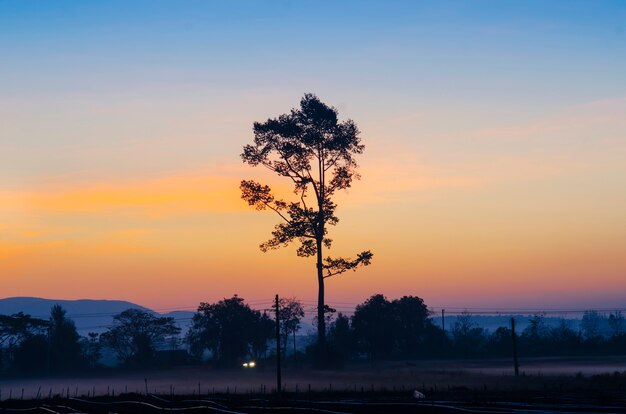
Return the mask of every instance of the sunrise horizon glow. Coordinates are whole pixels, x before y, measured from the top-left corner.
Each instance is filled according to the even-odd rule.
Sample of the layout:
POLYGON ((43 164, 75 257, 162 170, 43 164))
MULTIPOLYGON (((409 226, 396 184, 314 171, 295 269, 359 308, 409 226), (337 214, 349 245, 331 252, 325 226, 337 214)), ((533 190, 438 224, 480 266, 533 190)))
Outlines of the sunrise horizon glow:
POLYGON ((311 2, 175 2, 58 2, 0 1, 0 274, 3 297, 27 296, 60 299, 122 299, 155 309, 188 308, 237 294, 250 302, 269 300, 276 294, 313 301, 317 291, 314 258, 296 258, 295 246, 265 253, 258 250, 279 219, 270 212, 257 212, 240 199, 239 181, 251 178, 271 185, 280 196, 291 197, 289 182, 241 162, 242 147, 253 140, 252 125, 291 111, 306 93, 313 93, 358 125, 366 152, 357 158, 362 179, 337 197, 339 224, 330 229, 334 255, 348 256, 369 248, 375 253, 371 266, 327 280, 327 302, 352 306, 379 292, 392 299, 406 295, 421 296, 429 307, 567 309, 624 308, 626 284, 626 5, 619 2, 311 2))

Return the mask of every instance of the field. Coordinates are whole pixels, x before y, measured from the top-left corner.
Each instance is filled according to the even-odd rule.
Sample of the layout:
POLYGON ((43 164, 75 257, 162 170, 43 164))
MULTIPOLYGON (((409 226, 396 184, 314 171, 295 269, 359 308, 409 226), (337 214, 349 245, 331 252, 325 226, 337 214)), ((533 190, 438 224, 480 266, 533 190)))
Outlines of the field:
POLYGON ((333 371, 286 369, 283 373, 283 395, 275 395, 275 372, 271 366, 252 369, 218 370, 205 367, 188 367, 165 370, 126 373, 112 372, 90 377, 5 379, 0 382, 2 408, 9 411, 21 409, 61 412, 157 412, 163 410, 251 413, 256 412, 318 412, 357 413, 452 412, 469 409, 485 412, 509 412, 521 409, 539 412, 559 410, 573 412, 626 412, 626 358, 542 359, 522 360, 521 376, 513 377, 510 361, 501 360, 481 361, 423 361, 354 365, 333 371), (415 389, 424 394, 422 399, 414 399, 415 389))

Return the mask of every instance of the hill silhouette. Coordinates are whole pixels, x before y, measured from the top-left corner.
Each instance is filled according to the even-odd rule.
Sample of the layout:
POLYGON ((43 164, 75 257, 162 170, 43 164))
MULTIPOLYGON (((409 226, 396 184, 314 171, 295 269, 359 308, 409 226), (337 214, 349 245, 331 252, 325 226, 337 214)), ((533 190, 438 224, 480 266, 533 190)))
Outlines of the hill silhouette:
MULTIPOLYGON (((103 332, 111 325, 114 315, 118 314, 127 309, 138 309, 157 314, 159 313, 146 307, 131 302, 119 300, 96 300, 88 299, 72 300, 52 299, 32 297, 12 297, 0 299, 0 314, 9 315, 22 312, 36 318, 49 319, 51 307, 59 303, 67 312, 67 317, 73 319, 80 335, 85 335, 89 332, 103 332)), ((185 330, 189 324, 190 319, 194 312, 184 311, 175 311, 162 315, 174 317, 181 328, 185 330)))

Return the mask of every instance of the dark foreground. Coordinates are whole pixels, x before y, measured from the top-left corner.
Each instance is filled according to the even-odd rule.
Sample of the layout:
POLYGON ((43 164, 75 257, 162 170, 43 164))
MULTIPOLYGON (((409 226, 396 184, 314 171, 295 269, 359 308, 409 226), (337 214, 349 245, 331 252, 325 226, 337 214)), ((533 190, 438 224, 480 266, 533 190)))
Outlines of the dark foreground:
POLYGON ((5 413, 22 413, 63 414, 92 413, 105 414, 114 413, 125 414, 170 412, 183 413, 226 413, 233 414, 280 413, 284 414, 301 413, 349 414, 462 413, 626 413, 626 384, 623 378, 602 377, 596 380, 573 378, 568 381, 562 378, 558 384, 540 390, 535 387, 500 389, 453 387, 441 390, 427 389, 424 398, 414 398, 414 390, 358 391, 289 392, 279 396, 275 393, 240 394, 186 395, 123 394, 115 397, 60 397, 25 400, 10 399, 0 402, 0 412, 5 413))
POLYGON ((0 413, 25 413, 68 414, 73 413, 124 414, 173 412, 180 413, 265 413, 390 414, 417 413, 626 413, 626 362, 623 358, 606 357, 593 359, 545 359, 525 360, 522 375, 514 377, 507 361, 419 361, 408 363, 387 363, 374 366, 356 365, 333 371, 289 368, 283 372, 283 394, 278 396, 272 388, 275 380, 273 367, 261 367, 255 370, 219 370, 206 367, 194 367, 126 373, 114 371, 96 376, 56 378, 0 378, 0 413), (423 394, 423 398, 414 398, 415 390, 423 394))

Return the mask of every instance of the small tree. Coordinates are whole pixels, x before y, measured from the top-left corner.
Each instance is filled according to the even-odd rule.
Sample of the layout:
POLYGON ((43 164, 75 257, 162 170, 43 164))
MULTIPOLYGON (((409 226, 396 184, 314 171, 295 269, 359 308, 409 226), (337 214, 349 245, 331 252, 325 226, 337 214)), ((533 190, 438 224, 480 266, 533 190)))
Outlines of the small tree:
POLYGON ((489 335, 487 339, 486 347, 487 355, 495 357, 502 357, 510 355, 511 351, 512 333, 511 329, 508 327, 502 326, 497 328, 493 334, 489 335))
POLYGON ((31 317, 30 315, 21 312, 11 315, 0 315, 0 348, 11 348, 26 338, 35 335, 44 333, 49 325, 48 321, 31 317))
POLYGON ((48 321, 31 317, 30 315, 21 312, 11 315, 0 315, 0 366, 4 369, 10 368, 14 364, 19 371, 28 371, 39 370, 46 365, 47 357, 47 340, 45 333, 49 325, 48 321), (33 369, 27 368, 33 365, 33 369))
POLYGON ((61 305, 56 304, 51 309, 50 323, 48 332, 50 352, 49 357, 50 369, 54 372, 63 372, 77 369, 81 363, 81 348, 80 337, 76 329, 74 322, 66 317, 66 312, 61 305))
POLYGON ((371 297, 361 304, 357 305, 355 312, 352 318, 352 326, 358 346, 363 351, 373 360, 391 356, 394 349, 395 336, 393 322, 393 311, 391 303, 381 294, 376 294, 371 297))
POLYGON ((252 354, 258 354, 264 351, 266 342, 271 338, 273 323, 268 316, 250 308, 243 299, 235 295, 229 299, 225 299, 214 304, 206 303, 201 303, 193 319, 193 323, 187 335, 187 341, 190 346, 192 353, 199 357, 206 350, 211 351, 214 359, 219 362, 232 365, 241 359, 252 354))
POLYGON ((269 317, 267 313, 263 312, 251 328, 251 334, 252 334, 250 346, 251 346, 251 354, 253 358, 258 359, 265 356, 267 351, 269 337, 272 338, 275 333, 275 321, 269 317))
POLYGON ((335 321, 330 324, 329 333, 329 341, 330 347, 336 357, 338 363, 346 361, 353 356, 356 352, 354 340, 354 335, 350 323, 350 318, 339 312, 335 321))
POLYGON ((98 366, 100 359, 102 355, 102 345, 100 342, 100 334, 95 332, 89 332, 86 338, 82 338, 81 342, 82 348, 82 356, 84 361, 90 368, 94 368, 98 366))
POLYGON ((157 347, 179 334, 180 328, 175 325, 174 318, 170 317, 160 317, 140 309, 130 308, 113 317, 113 327, 100 336, 101 341, 115 350, 121 361, 127 364, 145 366, 152 362, 157 347))
POLYGON ((546 340, 547 350, 552 354, 557 355, 561 355, 565 353, 574 354, 580 350, 582 341, 580 333, 571 328, 571 321, 566 320, 565 318, 561 318, 557 325, 549 328, 547 342, 546 340))
POLYGON ((454 343, 460 350, 464 357, 468 357, 472 353, 479 353, 485 340, 485 331, 474 322, 472 315, 469 312, 465 311, 458 315, 452 329, 452 336, 454 343))
POLYGON ((13 367, 17 373, 24 374, 32 374, 44 372, 48 359, 48 350, 49 344, 47 336, 44 334, 34 334, 26 337, 13 349, 13 367))
POLYGON ((394 329, 396 337, 399 354, 406 357, 419 355, 420 350, 427 326, 429 322, 428 318, 430 313, 427 307, 424 303, 423 299, 415 296, 406 296, 395 300, 391 303, 392 307, 394 329))
POLYGON ((293 298, 284 298, 279 300, 279 317, 281 333, 281 336, 283 340, 283 355, 286 356, 287 352, 287 346, 292 335, 295 335, 299 328, 301 319, 304 317, 304 310, 301 302, 293 298))
POLYGON ((269 186, 247 180, 241 181, 242 198, 258 210, 270 209, 279 215, 282 221, 276 226, 271 239, 260 246, 262 251, 279 248, 295 241, 301 243, 296 253, 302 257, 316 256, 318 291, 317 317, 318 345, 323 346, 325 342, 326 326, 324 315, 325 296, 324 283, 326 279, 364 265, 369 265, 373 255, 369 250, 359 253, 355 259, 324 257, 323 249, 331 247, 332 240, 327 237, 328 226, 337 224, 338 219, 335 215, 336 204, 331 199, 336 192, 350 187, 353 179, 358 177, 355 156, 363 152, 364 146, 361 142, 356 124, 350 120, 339 122, 337 110, 324 104, 314 94, 306 94, 300 103, 300 108, 263 123, 254 122, 254 144, 245 146, 241 155, 244 162, 253 166, 262 165, 282 177, 288 178, 293 184, 298 200, 289 202, 274 197, 269 186), (312 194, 313 202, 308 199, 312 194))
POLYGON ((538 313, 530 317, 528 321, 528 326, 524 330, 522 334, 533 340, 539 340, 547 336, 549 330, 547 325, 545 321, 545 313, 538 313))
POLYGON ((611 337, 616 338, 621 336, 624 332, 625 319, 621 311, 615 311, 609 315, 608 319, 608 323, 610 328, 611 333, 611 337))
POLYGON ((588 310, 590 311, 585 311, 581 320, 581 328, 582 334, 585 340, 592 343, 598 343, 602 338, 602 330, 603 326, 606 321, 606 316, 594 310, 588 310))
POLYGON ((406 296, 390 301, 380 294, 372 296, 362 304, 358 305, 352 318, 352 328, 359 348, 369 354, 372 359, 394 357, 392 356, 414 357, 420 354, 424 354, 426 350, 423 346, 427 333, 430 334, 431 324, 429 317, 430 312, 422 299, 416 296, 406 296))

